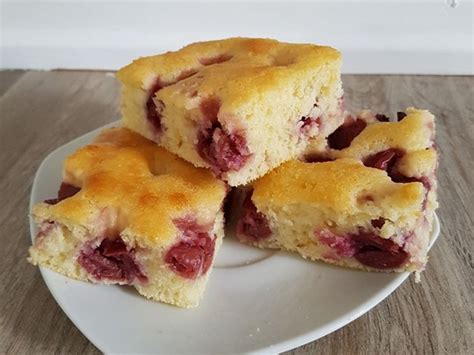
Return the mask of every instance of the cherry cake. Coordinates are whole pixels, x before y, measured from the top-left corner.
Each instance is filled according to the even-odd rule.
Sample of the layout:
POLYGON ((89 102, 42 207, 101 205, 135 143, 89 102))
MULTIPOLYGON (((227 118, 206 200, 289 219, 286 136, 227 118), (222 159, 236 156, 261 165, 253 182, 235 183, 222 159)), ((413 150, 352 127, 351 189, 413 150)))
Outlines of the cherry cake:
POLYGON ((233 38, 192 44, 177 51, 139 59, 118 71, 117 76, 122 85, 122 112, 124 125, 197 166, 211 169, 216 176, 232 186, 245 184, 261 176, 286 161, 296 158, 303 152, 312 139, 330 134, 342 123, 342 91, 340 77, 341 57, 339 52, 332 48, 308 44, 289 44, 267 39, 233 38))
POLYGON ((80 149, 66 159, 63 171, 63 181, 56 197, 35 205, 32 213, 40 229, 33 244, 29 251, 31 263, 43 266, 75 279, 97 283, 128 285, 134 286, 140 294, 148 298, 182 307, 193 307, 197 305, 204 291, 214 258, 223 238, 223 203, 227 190, 226 185, 205 169, 197 168, 159 147, 154 143, 125 128, 112 128, 102 132, 93 143, 80 149))
POLYGON ((437 155, 434 143, 434 117, 427 111, 410 108, 398 114, 398 122, 389 122, 386 116, 373 114, 367 111, 358 116, 347 116, 344 124, 326 139, 327 148, 318 152, 311 152, 302 160, 293 160, 284 164, 240 191, 240 197, 237 203, 241 208, 237 224, 237 235, 242 242, 263 248, 274 248, 298 252, 305 258, 324 261, 342 266, 379 271, 415 271, 418 278, 427 261, 427 252, 434 211, 437 207, 435 173, 437 165, 437 155))

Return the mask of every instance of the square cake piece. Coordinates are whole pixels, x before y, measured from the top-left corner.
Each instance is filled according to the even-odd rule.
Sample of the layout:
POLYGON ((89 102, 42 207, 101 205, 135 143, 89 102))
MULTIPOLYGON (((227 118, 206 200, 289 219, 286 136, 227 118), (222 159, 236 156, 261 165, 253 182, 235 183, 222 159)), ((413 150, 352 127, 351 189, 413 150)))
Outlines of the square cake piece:
POLYGON ((97 283, 129 285, 133 286, 145 297, 183 307, 196 307, 203 294, 214 258, 223 238, 223 203, 227 190, 226 184, 217 179, 207 170, 195 167, 139 135, 125 128, 112 128, 102 132, 93 143, 78 150, 64 161, 63 180, 57 197, 35 205, 32 214, 40 229, 33 244, 29 251, 31 263, 43 266, 75 279, 97 283))
POLYGON ((242 206, 237 225, 237 235, 242 242, 263 248, 274 248, 299 252, 303 257, 315 260, 321 260, 338 265, 375 271, 411 271, 422 272, 427 261, 427 252, 434 211, 437 207, 435 173, 437 165, 437 155, 434 145, 434 117, 427 111, 408 109, 406 113, 399 113, 400 122, 385 122, 387 117, 366 112, 357 117, 348 116, 345 123, 327 138, 329 146, 325 151, 308 153, 306 161, 294 160, 286 163, 254 182, 247 190, 241 189, 240 198, 236 204, 242 206))
POLYGON ((283 162, 298 157, 313 138, 328 135, 342 123, 342 92, 340 76, 341 57, 339 52, 332 48, 308 44, 290 44, 267 39, 233 38, 192 44, 177 51, 139 59, 118 71, 117 77, 122 84, 122 112, 124 125, 162 146, 198 167, 210 168, 214 174, 232 186, 242 185, 263 175, 283 162))

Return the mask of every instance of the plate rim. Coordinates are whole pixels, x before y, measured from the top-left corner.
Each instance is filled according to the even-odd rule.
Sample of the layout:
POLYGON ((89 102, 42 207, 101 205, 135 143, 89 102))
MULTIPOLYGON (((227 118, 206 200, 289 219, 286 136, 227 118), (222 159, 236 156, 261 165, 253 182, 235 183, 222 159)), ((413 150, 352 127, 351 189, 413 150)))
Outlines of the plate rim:
MULTIPOLYGON (((286 340, 248 352, 246 353, 255 353, 267 351, 274 353, 284 352, 317 340, 343 327, 367 313, 379 304, 391 294, 410 276, 411 272, 402 272, 386 287, 380 290, 370 298, 356 307, 351 311, 350 316, 341 316, 317 328, 310 331, 286 340)), ((34 198, 37 194, 40 173, 46 163, 53 155, 61 150, 65 147, 78 141, 84 139, 84 136, 91 135, 109 127, 120 125, 120 121, 117 120, 86 133, 70 141, 63 144, 50 152, 42 161, 36 170, 30 194, 29 209, 29 226, 31 243, 35 242, 34 241, 36 226, 31 213, 32 208, 35 203, 34 198)), ((82 334, 89 341, 103 353, 110 353, 112 352, 107 345, 78 325, 76 318, 67 309, 67 308, 60 299, 53 286, 52 281, 45 271, 55 272, 41 266, 38 266, 41 275, 51 295, 64 313, 73 324, 82 334)), ((430 240, 428 249, 429 251, 439 237, 441 229, 440 222, 436 212, 434 212, 432 228, 430 232, 430 240)))

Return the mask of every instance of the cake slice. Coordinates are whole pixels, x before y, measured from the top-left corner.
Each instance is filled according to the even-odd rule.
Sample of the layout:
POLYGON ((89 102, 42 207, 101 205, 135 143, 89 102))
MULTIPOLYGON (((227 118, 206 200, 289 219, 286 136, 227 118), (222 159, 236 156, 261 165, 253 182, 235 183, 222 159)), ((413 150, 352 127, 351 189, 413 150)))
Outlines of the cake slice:
POLYGON ((327 136, 342 123, 342 93, 340 77, 341 58, 339 52, 329 47, 306 44, 290 44, 267 39, 233 38, 192 44, 177 51, 138 59, 118 72, 117 77, 122 84, 122 112, 124 125, 162 146, 198 167, 210 168, 214 174, 232 186, 242 185, 263 175, 283 162, 295 158, 303 152, 310 140, 321 135, 327 136))
POLYGON ((315 260, 321 260, 338 265, 375 271, 422 271, 427 261, 427 251, 434 211, 437 207, 435 170, 437 165, 437 155, 434 146, 434 117, 427 111, 408 109, 406 113, 400 113, 401 122, 386 122, 386 117, 365 112, 358 117, 347 116, 345 124, 327 138, 329 146, 326 150, 306 155, 306 161, 296 160, 288 162, 251 184, 246 190, 241 189, 238 205, 242 206, 237 225, 237 235, 242 242, 263 248, 274 248, 299 252, 303 257, 315 260))
POLYGON ((223 238, 223 203, 227 188, 224 183, 216 179, 209 171, 195 167, 126 128, 112 128, 102 132, 93 143, 78 150, 64 161, 63 180, 57 197, 34 205, 32 213, 39 228, 34 244, 29 251, 29 261, 75 279, 97 283, 128 285, 134 286, 140 294, 148 298, 182 307, 195 307, 202 297, 214 258, 223 238))

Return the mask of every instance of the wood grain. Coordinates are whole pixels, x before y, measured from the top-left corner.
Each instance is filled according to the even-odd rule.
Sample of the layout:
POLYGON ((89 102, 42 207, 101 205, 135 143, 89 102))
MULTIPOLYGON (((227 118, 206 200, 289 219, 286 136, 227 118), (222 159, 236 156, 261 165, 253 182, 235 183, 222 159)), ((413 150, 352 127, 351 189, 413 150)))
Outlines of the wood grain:
MULTIPOLYGON (((474 183, 474 81, 471 77, 422 76, 348 76, 344 77, 346 106, 352 110, 370 107, 377 111, 393 114, 410 106, 430 109, 437 117, 437 138, 441 159, 439 171, 439 198, 441 207, 438 211, 442 226, 441 237, 432 250, 429 264, 420 284, 415 284, 412 277, 375 309, 343 328, 319 340, 288 352, 288 354, 464 354, 473 352, 474 316, 473 239, 474 183)), ((25 261, 30 240, 27 216, 29 196, 34 174, 41 161, 49 152, 72 139, 118 118, 118 86, 113 76, 100 72, 64 72, 0 71, 0 195, 3 201, 0 208, 1 249, 0 254, 0 353, 23 354, 79 353, 94 354, 99 352, 71 323, 54 301, 37 270, 25 261)))

